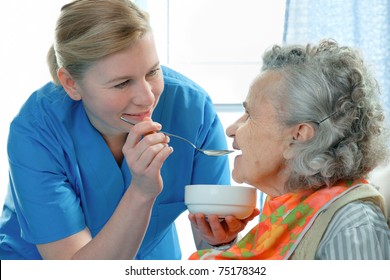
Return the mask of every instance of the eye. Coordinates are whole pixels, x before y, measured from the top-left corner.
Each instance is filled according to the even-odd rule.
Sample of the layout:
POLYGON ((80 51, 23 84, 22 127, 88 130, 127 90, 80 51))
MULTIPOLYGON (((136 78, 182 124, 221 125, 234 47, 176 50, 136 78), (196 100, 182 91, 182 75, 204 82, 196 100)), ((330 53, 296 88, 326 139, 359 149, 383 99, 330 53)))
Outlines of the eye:
POLYGON ((244 111, 243 118, 248 119, 250 118, 250 114, 248 108, 248 104, 245 100, 243 103, 243 107, 244 111))
POLYGON ((246 108, 244 114, 244 117, 245 115, 246 119, 250 119, 250 114, 248 110, 246 108))
POLYGON ((155 76, 159 74, 160 68, 157 68, 152 70, 146 75, 150 77, 151 77, 155 76))
POLYGON ((123 82, 114 86, 114 87, 118 89, 122 89, 129 85, 131 82, 131 80, 127 80, 123 82))

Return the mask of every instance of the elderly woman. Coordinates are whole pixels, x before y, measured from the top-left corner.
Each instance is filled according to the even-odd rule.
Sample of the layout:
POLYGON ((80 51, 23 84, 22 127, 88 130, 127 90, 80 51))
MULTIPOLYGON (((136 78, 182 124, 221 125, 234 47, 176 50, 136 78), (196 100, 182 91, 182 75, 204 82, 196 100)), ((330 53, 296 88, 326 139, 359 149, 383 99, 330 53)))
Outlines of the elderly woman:
MULTIPOLYGON (((243 239, 225 251, 213 249, 197 251, 189 259, 390 259, 390 231, 386 221, 383 199, 376 189, 370 185, 366 179, 370 171, 387 160, 387 149, 384 128, 384 114, 379 103, 379 92, 376 81, 369 73, 357 51, 347 47, 341 47, 334 41, 326 40, 315 46, 275 46, 264 55, 262 70, 251 85, 247 98, 244 104, 245 114, 225 130, 228 136, 234 138, 233 147, 243 153, 234 160, 233 177, 235 181, 252 185, 267 195, 260 221, 243 239)), ((206 223, 201 213, 189 217, 194 227, 205 232, 208 226, 210 237, 217 234, 214 225, 206 223)))

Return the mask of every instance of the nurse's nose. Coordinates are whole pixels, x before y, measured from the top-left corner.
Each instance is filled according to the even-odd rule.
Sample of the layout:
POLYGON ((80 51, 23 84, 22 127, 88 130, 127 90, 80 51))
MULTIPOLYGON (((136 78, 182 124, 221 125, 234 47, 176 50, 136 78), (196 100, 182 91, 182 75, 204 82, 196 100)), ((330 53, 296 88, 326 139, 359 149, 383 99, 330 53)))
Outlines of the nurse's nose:
POLYGON ((154 104, 155 100, 155 96, 153 92, 153 88, 151 84, 144 80, 145 81, 140 81, 138 85, 136 90, 136 94, 133 100, 136 105, 141 106, 150 106, 154 104))

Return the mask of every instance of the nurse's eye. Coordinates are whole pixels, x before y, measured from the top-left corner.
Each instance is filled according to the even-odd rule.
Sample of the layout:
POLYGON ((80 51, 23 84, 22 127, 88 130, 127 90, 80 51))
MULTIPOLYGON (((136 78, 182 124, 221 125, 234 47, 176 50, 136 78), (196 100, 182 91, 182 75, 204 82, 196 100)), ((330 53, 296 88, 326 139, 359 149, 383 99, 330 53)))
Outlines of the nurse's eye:
POLYGON ((152 70, 146 75, 150 77, 151 77, 155 76, 159 74, 160 68, 157 68, 152 70))
POLYGON ((131 81, 132 80, 127 80, 123 82, 114 86, 114 87, 118 89, 122 89, 129 85, 130 85, 131 81))

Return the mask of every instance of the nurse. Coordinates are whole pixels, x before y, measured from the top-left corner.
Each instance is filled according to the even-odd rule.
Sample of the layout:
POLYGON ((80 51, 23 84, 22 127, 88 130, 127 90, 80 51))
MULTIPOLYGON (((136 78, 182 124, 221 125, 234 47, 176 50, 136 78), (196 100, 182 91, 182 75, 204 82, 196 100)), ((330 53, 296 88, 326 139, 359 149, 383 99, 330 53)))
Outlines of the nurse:
MULTIPOLYGON (((56 26, 55 41, 48 54, 48 62, 53 80, 32 94, 11 124, 8 145, 10 176, 9 188, 0 222, 0 259, 182 259, 174 221, 186 209, 183 202, 184 186, 188 184, 230 184, 230 178, 227 157, 210 157, 197 153, 188 145, 157 132, 161 129, 186 137, 200 147, 226 149, 226 143, 223 129, 209 97, 204 90, 187 78, 168 68, 160 65, 147 15, 128 0, 115 0, 93 1, 82 0, 73 2, 63 7, 56 26), (121 115, 138 124, 132 126, 120 120, 121 115)), ((226 229, 226 236, 217 235, 212 239, 206 239, 213 245, 224 243, 227 236, 232 240, 247 222, 229 219, 222 224, 213 222, 213 228, 226 229)), ((198 232, 199 237, 205 236, 198 232)))

